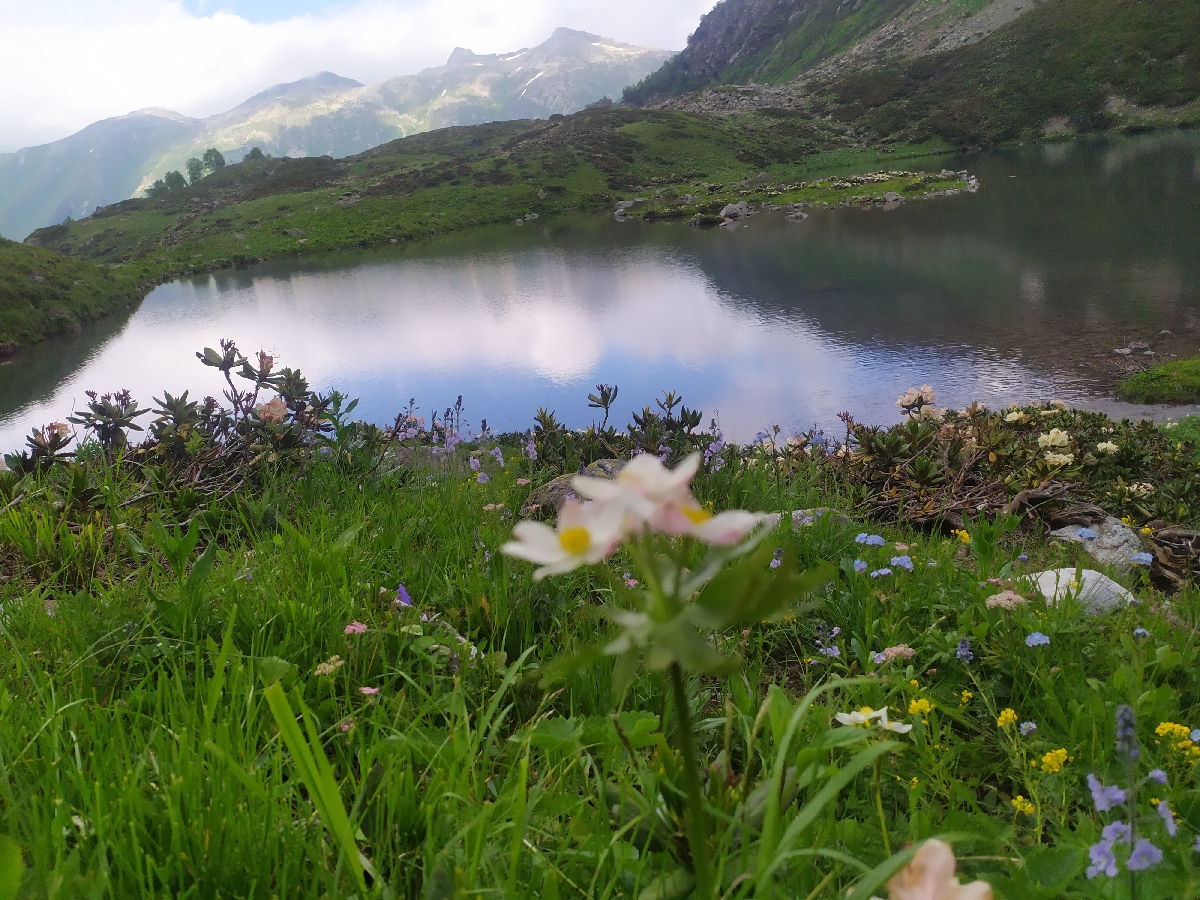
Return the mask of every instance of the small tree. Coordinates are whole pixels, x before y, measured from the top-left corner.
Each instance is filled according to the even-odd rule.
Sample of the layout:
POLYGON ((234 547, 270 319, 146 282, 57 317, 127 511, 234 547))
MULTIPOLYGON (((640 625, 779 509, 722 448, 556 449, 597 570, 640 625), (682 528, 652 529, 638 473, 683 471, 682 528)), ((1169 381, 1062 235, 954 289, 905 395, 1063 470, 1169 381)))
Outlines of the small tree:
POLYGON ((203 153, 202 160, 205 171, 210 174, 224 167, 226 163, 222 154, 216 148, 209 148, 203 153))
POLYGON ((195 184, 199 180, 204 177, 205 173, 204 163, 199 159, 194 157, 187 160, 186 167, 188 179, 191 184, 195 184))
POLYGON ((265 158, 263 151, 258 147, 256 146, 249 151, 244 158, 244 161, 255 160, 261 160, 265 158))
POLYGON ((168 191, 175 191, 183 189, 188 185, 180 171, 177 170, 166 173, 164 177, 164 182, 168 191))

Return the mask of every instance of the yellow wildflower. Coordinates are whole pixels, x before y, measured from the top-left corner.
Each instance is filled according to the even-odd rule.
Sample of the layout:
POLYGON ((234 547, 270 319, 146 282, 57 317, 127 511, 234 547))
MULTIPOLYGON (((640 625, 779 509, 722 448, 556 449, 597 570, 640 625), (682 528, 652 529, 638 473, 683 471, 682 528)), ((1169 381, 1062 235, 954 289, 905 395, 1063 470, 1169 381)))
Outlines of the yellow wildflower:
POLYGON ((955 536, 957 536, 961 543, 966 544, 971 544, 971 535, 964 529, 957 529, 952 532, 955 536))
POLYGON ((1153 530, 1148 526, 1144 526, 1141 530, 1142 535, 1149 535, 1153 534, 1153 530))
POLYGON ((1042 769, 1048 775, 1053 775, 1060 771, 1067 762, 1068 754, 1064 747, 1060 749, 1048 752, 1042 758, 1042 769))
POLYGON ((932 708, 931 702, 924 698, 916 698, 911 701, 908 710, 909 715, 928 715, 932 708))
POLYGON ((973 698, 973 693, 967 690, 963 690, 961 693, 960 698, 962 704, 965 705, 970 702, 973 698))
POLYGON ((919 687, 919 684, 917 680, 913 679, 909 682, 911 686, 915 688, 919 687))
POLYGON ((915 788, 919 786, 920 780, 916 777, 911 778, 911 787, 915 788))
POLYGON ((1035 810, 1033 803, 1025 798, 1021 795, 1017 795, 1011 802, 1017 813, 1021 813, 1026 815, 1030 815, 1034 814, 1035 810))
POLYGON ((997 720, 997 727, 1004 728, 1014 724, 1017 722, 1017 716, 1014 710, 1010 708, 1006 708, 1001 713, 997 720))

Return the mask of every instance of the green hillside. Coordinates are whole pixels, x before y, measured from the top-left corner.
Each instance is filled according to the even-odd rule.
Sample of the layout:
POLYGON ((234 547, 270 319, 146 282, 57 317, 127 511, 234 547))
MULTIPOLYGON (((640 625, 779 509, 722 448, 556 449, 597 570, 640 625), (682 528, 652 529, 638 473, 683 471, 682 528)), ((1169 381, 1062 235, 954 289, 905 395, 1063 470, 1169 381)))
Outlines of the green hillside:
POLYGON ((45 249, 0 239, 0 357, 7 355, 21 346, 36 342, 48 336, 72 330, 99 317, 138 302, 143 294, 136 281, 123 271, 98 266, 45 249))
POLYGON ((942 139, 956 145, 977 145, 1061 133, 1097 132, 1114 127, 1135 129, 1200 122, 1200 4, 1186 0, 1056 0, 1043 4, 978 43, 953 52, 915 59, 900 65, 843 76, 825 85, 824 111, 841 121, 854 123, 879 136, 892 135, 904 140, 942 139))
MULTIPOLYGON (((676 111, 611 108, 535 122, 523 121, 446 129, 399 140, 351 158, 260 159, 229 166, 195 184, 160 199, 137 199, 110 206, 87 219, 38 230, 28 242, 99 262, 125 264, 139 280, 152 281, 208 270, 247 266, 262 260, 418 240, 476 225, 530 223, 577 211, 612 210, 617 199, 641 196, 655 201, 656 215, 672 205, 709 214, 738 199, 817 202, 811 188, 782 192, 774 187, 818 174, 894 167, 905 155, 894 148, 882 153, 852 141, 832 125, 786 113, 758 114, 717 121, 676 111)), ((847 196, 825 186, 833 203, 847 196)))

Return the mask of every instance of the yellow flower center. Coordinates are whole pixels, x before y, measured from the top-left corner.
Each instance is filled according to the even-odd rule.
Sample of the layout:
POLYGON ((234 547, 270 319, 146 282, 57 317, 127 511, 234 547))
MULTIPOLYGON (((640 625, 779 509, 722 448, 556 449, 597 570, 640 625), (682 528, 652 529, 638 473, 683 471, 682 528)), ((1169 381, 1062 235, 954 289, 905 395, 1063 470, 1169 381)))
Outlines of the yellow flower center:
POLYGON ((587 529, 580 526, 573 526, 563 530, 559 535, 560 546, 568 553, 574 555, 583 554, 590 547, 591 538, 587 529))
POLYGON ((713 517, 711 512, 702 508, 682 507, 681 511, 693 524, 697 525, 709 520, 713 517))

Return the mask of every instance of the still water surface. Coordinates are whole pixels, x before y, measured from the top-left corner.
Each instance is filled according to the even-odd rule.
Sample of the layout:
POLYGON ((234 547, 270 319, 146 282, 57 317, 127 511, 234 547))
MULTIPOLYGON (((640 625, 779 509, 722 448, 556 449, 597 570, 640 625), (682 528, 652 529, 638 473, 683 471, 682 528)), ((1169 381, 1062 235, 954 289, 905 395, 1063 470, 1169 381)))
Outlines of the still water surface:
POLYGON ((158 287, 131 316, 28 351, 0 370, 0 449, 16 448, 32 426, 63 418, 81 404, 84 390, 129 388, 144 406, 164 389, 217 396, 221 382, 195 359, 195 351, 226 336, 248 352, 264 347, 285 365, 301 368, 315 386, 362 398, 358 413, 374 421, 389 420, 413 396, 426 413, 464 397, 468 421, 523 431, 543 404, 573 427, 591 421, 585 395, 597 381, 620 384, 619 419, 671 388, 741 440, 773 422, 789 429, 836 425, 836 413, 849 409, 862 421, 895 421, 892 400, 908 386, 929 382, 948 406, 1056 397, 1078 401, 1104 393, 1113 348, 1170 329, 1193 352, 1200 335, 1200 135, 1180 135, 1011 149, 900 163, 904 168, 969 168, 983 182, 981 192, 885 209, 817 211, 802 224, 764 213, 743 226, 704 230, 593 217, 541 225, 483 229, 420 246, 211 275, 158 287))

